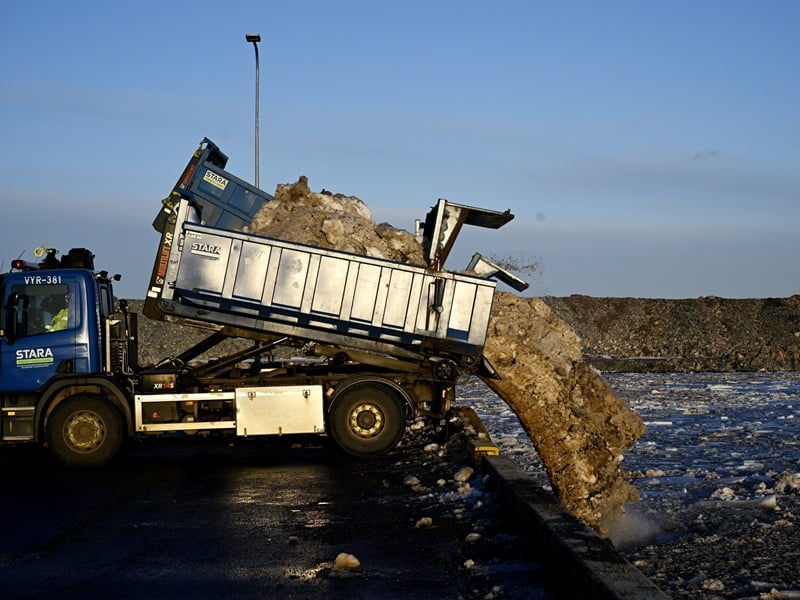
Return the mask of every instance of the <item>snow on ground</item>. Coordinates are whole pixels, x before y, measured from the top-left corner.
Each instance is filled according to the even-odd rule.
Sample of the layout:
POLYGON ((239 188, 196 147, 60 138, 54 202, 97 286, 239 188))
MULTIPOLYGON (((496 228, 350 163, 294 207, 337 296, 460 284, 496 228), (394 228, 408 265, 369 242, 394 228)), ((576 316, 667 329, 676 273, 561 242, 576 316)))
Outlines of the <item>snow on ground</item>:
MULTIPOLYGON (((602 376, 623 401, 639 412, 648 427, 644 436, 625 454, 623 468, 629 481, 640 491, 641 501, 628 507, 626 527, 614 533, 613 540, 626 557, 668 594, 676 598, 800 598, 800 373, 740 373, 606 374, 602 376)), ((514 460, 544 487, 550 488, 542 464, 513 412, 479 380, 469 379, 461 386, 459 404, 473 406, 503 454, 514 460)))

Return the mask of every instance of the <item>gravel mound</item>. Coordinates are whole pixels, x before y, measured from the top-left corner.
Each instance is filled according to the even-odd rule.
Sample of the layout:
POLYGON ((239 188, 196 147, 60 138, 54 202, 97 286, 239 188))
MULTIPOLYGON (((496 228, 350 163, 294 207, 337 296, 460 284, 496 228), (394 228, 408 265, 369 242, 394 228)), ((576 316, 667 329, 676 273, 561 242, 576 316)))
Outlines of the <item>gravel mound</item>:
POLYGON ((800 370, 800 294, 788 298, 732 299, 709 297, 692 299, 599 298, 580 295, 566 297, 546 297, 542 298, 557 316, 569 324, 580 336, 585 359, 604 372, 671 372, 800 370))

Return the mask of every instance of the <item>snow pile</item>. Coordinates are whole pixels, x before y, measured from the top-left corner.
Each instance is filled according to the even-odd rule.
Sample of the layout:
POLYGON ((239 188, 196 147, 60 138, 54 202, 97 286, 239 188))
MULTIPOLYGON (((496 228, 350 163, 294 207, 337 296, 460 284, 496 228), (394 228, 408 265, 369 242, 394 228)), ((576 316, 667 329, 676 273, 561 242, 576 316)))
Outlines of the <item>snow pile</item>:
POLYGON ((410 232, 392 227, 389 223, 374 224, 370 210, 358 197, 326 192, 315 193, 310 190, 306 176, 301 176, 295 184, 278 184, 273 201, 264 203, 252 220, 249 231, 258 235, 321 247, 420 266, 425 264, 421 246, 410 232))
POLYGON ((541 458, 554 491, 566 507, 590 526, 602 533, 624 516, 625 503, 638 501, 638 491, 621 477, 620 469, 623 453, 637 441, 645 429, 640 417, 615 395, 596 372, 582 362, 578 338, 564 322, 554 317, 547 305, 540 299, 522 299, 510 294, 496 293, 492 314, 492 319, 484 353, 501 376, 501 380, 485 379, 486 383, 512 408, 541 458))

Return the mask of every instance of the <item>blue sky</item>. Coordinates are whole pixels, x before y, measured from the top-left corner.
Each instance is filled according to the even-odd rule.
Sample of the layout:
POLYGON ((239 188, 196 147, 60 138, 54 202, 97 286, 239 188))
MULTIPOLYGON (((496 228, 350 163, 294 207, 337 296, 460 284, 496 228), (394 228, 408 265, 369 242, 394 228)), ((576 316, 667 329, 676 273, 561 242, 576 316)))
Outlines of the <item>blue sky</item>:
POLYGON ((1 242, 3 271, 20 254, 31 259, 34 246, 90 247, 100 268, 124 274, 117 294, 138 299, 145 293, 158 240, 150 223, 200 140, 208 136, 229 156, 228 171, 254 181, 254 53, 244 34, 260 32, 260 185, 267 191, 306 174, 311 188, 359 196, 372 210, 374 218, 410 230, 438 199, 513 212, 517 218, 498 231, 465 227, 446 267, 463 269, 473 252, 539 267, 522 275, 532 283, 527 295, 571 295, 659 297, 784 297, 800 292, 800 40, 800 3, 789 1, 552 2, 538 1, 352 1, 110 2, 32 0, 6 5, 0 25, 0 110, 3 115, 3 145, 0 161, 5 230, 1 242))

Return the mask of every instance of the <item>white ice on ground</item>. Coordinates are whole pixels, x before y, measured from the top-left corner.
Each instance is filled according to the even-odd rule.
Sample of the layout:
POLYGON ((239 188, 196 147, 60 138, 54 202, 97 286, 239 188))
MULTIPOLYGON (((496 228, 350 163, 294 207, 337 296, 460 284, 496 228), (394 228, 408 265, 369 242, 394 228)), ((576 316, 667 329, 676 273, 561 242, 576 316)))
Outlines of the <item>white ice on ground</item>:
MULTIPOLYGON (((740 597, 735 586, 771 559, 785 576, 783 582, 759 589, 757 580, 747 581, 748 593, 765 598, 800 597, 800 566, 796 530, 800 525, 800 510, 796 509, 800 488, 800 439, 796 426, 800 411, 800 373, 782 373, 602 374, 613 390, 641 415, 647 426, 646 434, 624 455, 623 470, 641 494, 640 502, 627 508, 627 520, 612 538, 620 548, 649 546, 651 556, 659 556, 659 546, 669 539, 671 556, 665 556, 661 565, 638 559, 675 585, 675 597, 740 597), (687 554, 675 540, 684 537, 729 549, 726 560, 743 563, 719 567, 727 576, 667 572, 669 562, 676 568, 691 569, 693 565, 680 563, 680 554, 687 554), (737 548, 745 547, 754 535, 774 552, 756 556, 739 556, 737 548), (714 530, 702 533, 706 523, 718 522, 716 513, 727 522, 742 523, 728 529, 727 537, 716 537, 714 530), (781 556, 778 540, 788 540, 788 553, 795 558, 781 556), (788 567, 776 565, 789 560, 788 567), (794 505, 794 514, 785 507, 794 505)), ((543 465, 513 412, 479 380, 469 378, 462 386, 459 404, 474 407, 502 454, 514 460, 543 487, 550 488, 543 465)))

